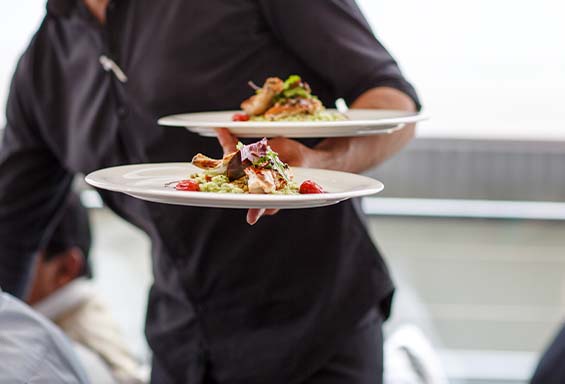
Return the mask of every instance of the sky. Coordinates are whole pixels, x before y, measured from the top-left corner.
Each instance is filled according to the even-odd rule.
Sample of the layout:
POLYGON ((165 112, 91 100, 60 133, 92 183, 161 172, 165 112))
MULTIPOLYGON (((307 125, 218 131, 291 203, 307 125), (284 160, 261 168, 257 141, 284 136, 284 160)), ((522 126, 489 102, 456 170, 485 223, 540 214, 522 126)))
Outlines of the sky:
MULTIPOLYGON (((390 50, 420 94, 425 111, 432 119, 420 125, 418 134, 423 137, 453 137, 498 139, 565 140, 565 51, 564 47, 565 27, 561 15, 565 14, 565 3, 561 0, 457 0, 358 0, 377 37, 390 50)), ((45 0, 20 0, 16 2, 3 0, 0 5, 0 104, 3 110, 11 76, 17 60, 44 15, 45 0)), ((0 125, 4 126, 4 113, 0 117, 0 125)))

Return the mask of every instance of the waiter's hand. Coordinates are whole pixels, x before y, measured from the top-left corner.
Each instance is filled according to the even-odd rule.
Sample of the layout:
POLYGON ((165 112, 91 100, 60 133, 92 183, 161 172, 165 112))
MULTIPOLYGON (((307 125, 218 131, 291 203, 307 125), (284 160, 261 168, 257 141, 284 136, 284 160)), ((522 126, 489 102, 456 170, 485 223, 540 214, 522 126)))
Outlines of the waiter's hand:
MULTIPOLYGON (((318 168, 324 168, 324 159, 327 155, 324 150, 312 149, 304 145, 297 141, 280 137, 267 140, 269 145, 278 155, 281 160, 291 166, 299 167, 318 168)), ((236 151, 236 146, 238 142, 238 138, 231 133, 227 128, 219 128, 215 130, 225 155, 226 154, 236 151)))
MULTIPOLYGON (((227 129, 221 128, 216 129, 217 137, 219 142, 222 147, 224 154, 232 153, 237 150, 236 146, 239 140, 227 129)), ((276 209, 249 209, 247 215, 247 221, 250 225, 254 225, 262 216, 267 216, 276 214, 280 210, 276 209)))

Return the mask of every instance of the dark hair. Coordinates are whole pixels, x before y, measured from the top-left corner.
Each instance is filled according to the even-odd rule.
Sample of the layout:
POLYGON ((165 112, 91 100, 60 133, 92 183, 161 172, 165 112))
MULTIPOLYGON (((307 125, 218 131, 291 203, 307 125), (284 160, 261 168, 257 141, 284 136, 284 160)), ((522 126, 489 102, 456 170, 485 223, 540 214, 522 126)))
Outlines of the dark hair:
POLYGON ((46 261, 52 260, 60 255, 71 247, 77 247, 81 250, 85 260, 85 266, 82 275, 88 277, 92 275, 89 263, 89 256, 91 245, 91 236, 89 219, 87 209, 82 205, 78 196, 74 192, 67 199, 63 214, 53 233, 47 243, 44 249, 45 253, 44 257, 46 261))

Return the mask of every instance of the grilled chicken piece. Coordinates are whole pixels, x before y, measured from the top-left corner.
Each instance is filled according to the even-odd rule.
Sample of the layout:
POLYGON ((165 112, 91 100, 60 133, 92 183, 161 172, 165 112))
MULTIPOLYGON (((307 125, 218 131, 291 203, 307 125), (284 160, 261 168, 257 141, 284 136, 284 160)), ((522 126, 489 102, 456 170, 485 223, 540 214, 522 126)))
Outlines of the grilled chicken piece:
POLYGON ((269 169, 261 169, 253 167, 248 167, 243 170, 248 177, 248 187, 249 193, 256 194, 267 194, 272 193, 276 191, 276 183, 277 175, 275 175, 275 172, 269 169))
POLYGON ((205 155, 199 153, 192 158, 192 164, 199 168, 206 170, 213 170, 217 169, 220 174, 221 169, 225 166, 224 171, 227 169, 227 163, 224 164, 224 159, 212 159, 205 155))
POLYGON ((312 115, 324 109, 323 105, 318 99, 312 98, 307 99, 305 98, 294 98, 292 99, 288 99, 283 102, 276 103, 275 105, 267 110, 264 115, 267 120, 276 120, 292 116, 304 114, 308 114, 312 115))
POLYGON ((250 116, 261 115, 272 106, 274 96, 282 92, 284 83, 280 78, 272 77, 266 80, 261 90, 257 94, 242 102, 240 106, 243 111, 250 116))
POLYGON ((216 174, 225 174, 227 171, 229 162, 240 153, 236 151, 226 155, 221 159, 212 159, 207 156, 200 153, 194 156, 192 160, 192 164, 197 167, 208 171, 209 173, 216 174))
POLYGON ((240 152, 239 150, 226 155, 220 160, 210 158, 200 153, 194 156, 192 160, 192 164, 199 168, 206 170, 211 175, 220 175, 225 174, 231 182, 232 181, 240 178, 245 175, 244 168, 252 164, 250 161, 242 161, 240 152))

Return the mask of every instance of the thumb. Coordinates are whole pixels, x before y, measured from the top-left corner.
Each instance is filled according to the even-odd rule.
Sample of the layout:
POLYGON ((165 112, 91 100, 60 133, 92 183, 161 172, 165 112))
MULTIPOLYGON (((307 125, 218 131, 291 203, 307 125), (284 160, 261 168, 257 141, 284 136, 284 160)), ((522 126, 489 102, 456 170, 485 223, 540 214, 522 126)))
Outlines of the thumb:
POLYGON ((224 154, 228 154, 236 151, 237 150, 236 146, 238 142, 237 137, 232 134, 228 129, 224 128, 216 128, 215 131, 217 135, 217 139, 222 147, 224 154))

